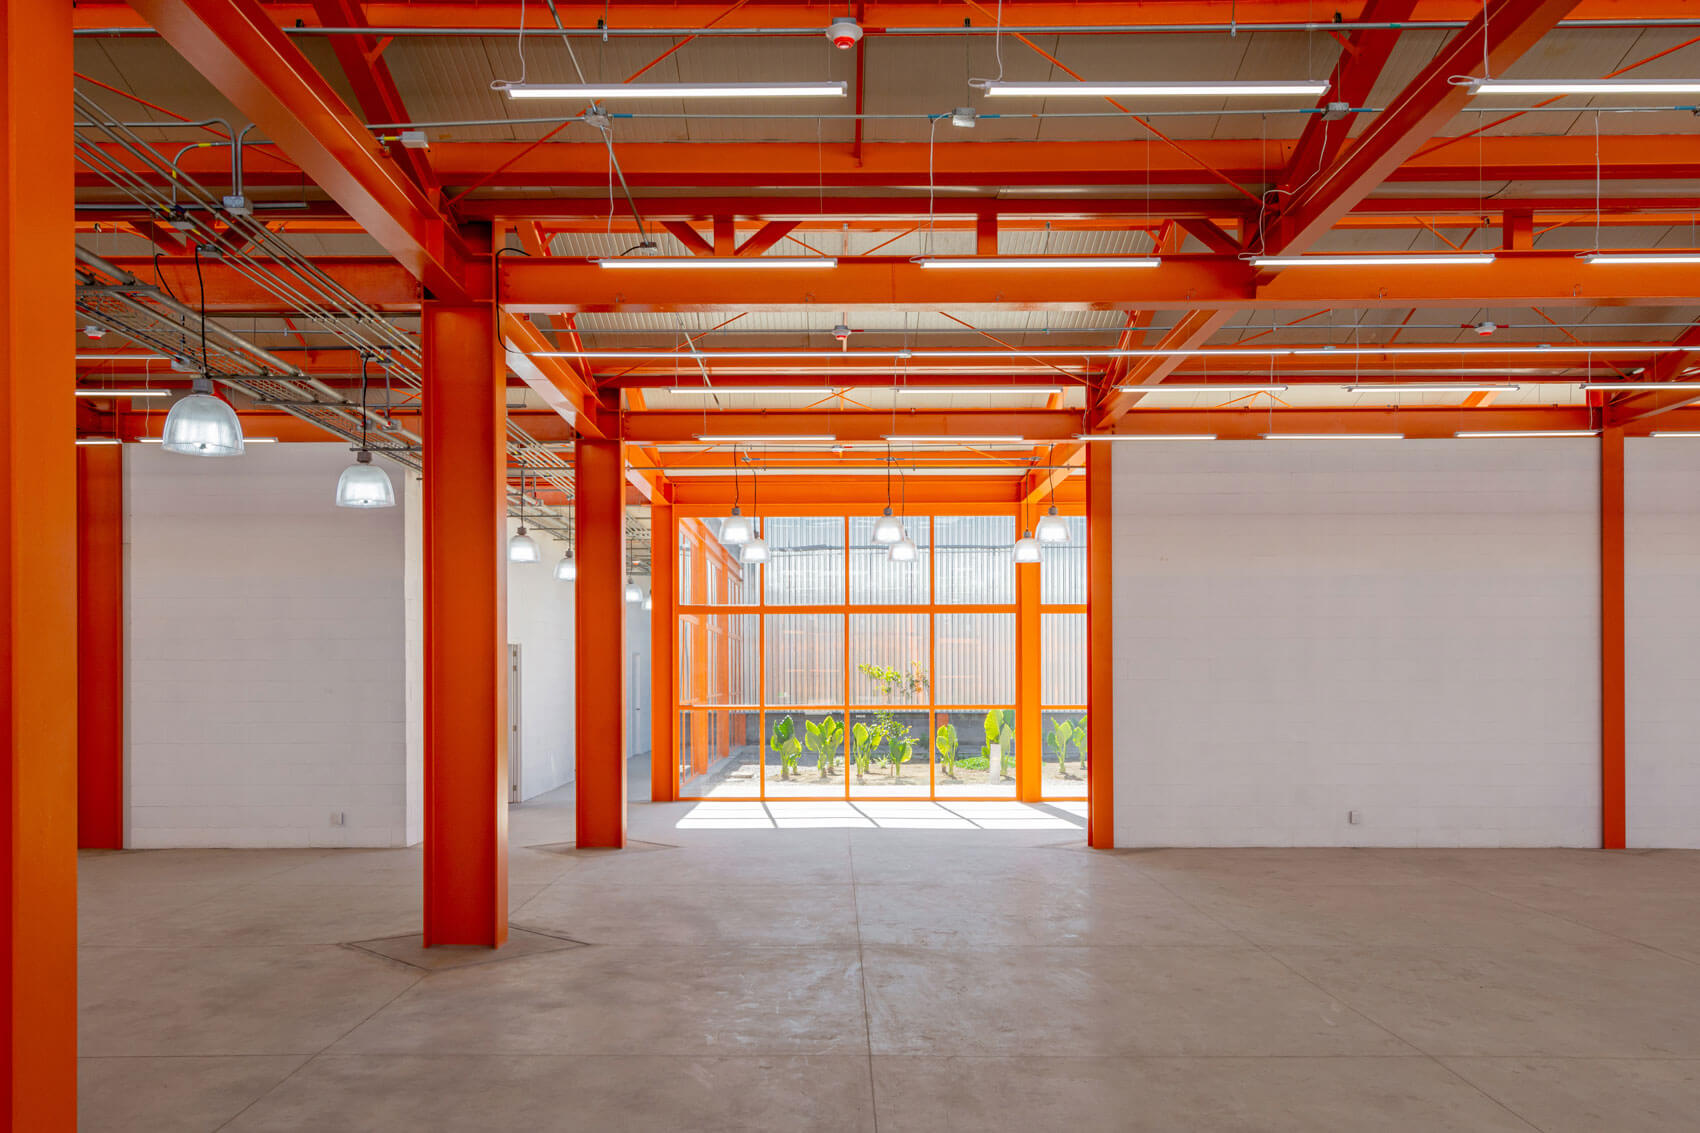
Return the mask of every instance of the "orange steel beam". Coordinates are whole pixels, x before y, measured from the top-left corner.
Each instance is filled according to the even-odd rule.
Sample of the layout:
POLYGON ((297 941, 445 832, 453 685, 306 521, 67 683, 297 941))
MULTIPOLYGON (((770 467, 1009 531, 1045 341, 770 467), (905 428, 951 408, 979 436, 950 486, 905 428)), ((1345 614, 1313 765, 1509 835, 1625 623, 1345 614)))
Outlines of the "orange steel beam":
POLYGON ((1213 219, 1194 217, 1176 218, 1176 222, 1185 232, 1201 242, 1211 252, 1223 255, 1237 255, 1242 251, 1238 241, 1219 227, 1213 219))
MULTIPOLYGON (((315 257, 314 264, 340 285, 383 313, 417 312, 423 299, 420 283, 407 270, 388 257, 315 257)), ((286 311, 292 309, 270 292, 223 263, 209 262, 203 257, 202 270, 206 285, 206 299, 209 312, 229 313, 286 311)), ((157 281, 177 295, 200 296, 192 259, 160 257, 157 261, 149 257, 114 257, 110 262, 150 284, 157 281)), ((285 274, 294 270, 266 259, 258 260, 260 269, 285 274)))
MULTIPOLYGON (((1016 791, 1019 802, 1038 802, 1042 794, 1043 749, 1041 712, 1043 659, 1041 655, 1041 563, 1016 564, 1016 714, 1017 734, 1016 791)), ((1024 500, 1016 523, 1024 532, 1033 530, 1040 508, 1024 500)))
POLYGON ((76 520, 75 414, 67 394, 73 375, 74 298, 71 273, 43 268, 72 263, 72 63, 70 4, 0 3, 0 273, 0 605, 0 726, 5 732, 5 771, 0 777, 0 938, 4 947, 0 997, 0 1128, 69 1132, 77 1123, 77 859, 77 641, 76 520))
MULTIPOLYGON (((1692 391, 1655 392, 1627 397, 1609 405, 1606 414, 1607 423, 1625 424, 1690 406, 1699 400, 1692 391)), ((1632 376, 1635 380, 1663 381, 1685 376, 1700 362, 1700 322, 1696 322, 1675 340, 1675 344, 1684 348, 1681 352, 1664 353, 1654 358, 1641 373, 1632 376)))
POLYGON ((124 629, 123 450, 117 446, 77 448, 77 507, 78 697, 78 848, 123 849, 124 823, 124 629))
MULTIPOLYGON (((1325 109, 1331 103, 1342 102, 1353 108, 1368 105, 1370 92, 1398 42, 1401 33, 1396 30, 1363 30, 1352 31, 1331 77, 1330 89, 1322 95, 1316 106, 1325 109)), ((1349 114, 1331 121, 1320 115, 1309 118, 1279 180, 1289 192, 1312 176, 1330 168, 1345 145, 1356 115, 1349 114)), ((1362 22, 1406 22, 1418 6, 1418 0, 1368 0, 1358 18, 1362 22)))
POLYGON ((946 434, 1023 436, 1039 441, 1072 438, 1079 430, 1080 414, 1072 411, 1019 410, 893 411, 723 411, 714 413, 706 425, 703 411, 652 410, 626 413, 624 423, 626 440, 643 444, 688 442, 703 434, 767 437, 778 443, 790 435, 832 435, 846 441, 879 441, 889 434, 937 436, 946 434))
MULTIPOLYGON (((1338 161, 1296 189, 1267 229, 1267 246, 1289 254, 1307 249, 1364 197, 1385 182, 1449 151, 1412 161, 1418 150, 1471 101, 1468 87, 1455 81, 1461 76, 1474 77, 1487 73, 1501 74, 1557 24, 1577 0, 1489 0, 1482 12, 1472 19, 1372 122, 1338 161)), ((1476 156, 1476 181, 1493 176, 1483 172, 1486 150, 1476 156)), ((1655 176, 1667 178, 1677 175, 1668 168, 1655 176)))
POLYGON ((581 369, 570 360, 540 356, 557 348, 528 318, 503 311, 499 320, 506 364, 575 430, 594 437, 606 436, 608 432, 598 405, 596 391, 581 369))
MULTIPOLYGON (((370 37, 340 36, 331 38, 331 45, 367 122, 410 122, 409 113, 388 66, 382 59, 383 40, 375 35, 370 37)), ((313 0, 313 7, 325 26, 365 27, 371 26, 358 0, 313 0)), ((433 195, 436 191, 436 182, 425 151, 403 147, 398 144, 388 146, 386 151, 418 186, 433 195)))
POLYGON ((697 256, 713 256, 714 247, 689 223, 683 220, 663 220, 661 224, 664 230, 676 237, 686 248, 690 254, 697 256))
MULTIPOLYGON (((726 270, 707 279, 701 269, 659 268, 636 273, 607 270, 583 259, 504 257, 500 266, 502 302, 519 313, 775 310, 815 305, 831 309, 955 309, 972 306, 1030 310, 1139 309, 1217 310, 1354 306, 1388 308, 1482 306, 1561 307, 1628 306, 1690 306, 1700 290, 1700 265, 1673 264, 1628 272, 1586 263, 1568 251, 1501 254, 1495 263, 1452 267, 1310 267, 1285 269, 1267 280, 1237 257, 1210 255, 1167 256, 1158 268, 1133 271, 1102 268, 1004 272, 931 270, 904 257, 845 258, 835 268, 801 271, 726 270)), ((1187 334, 1164 343, 1173 349, 1198 345, 1187 334)), ((216 290, 208 268, 209 292, 216 290)))
MULTIPOLYGON (((1057 27, 1065 34, 1107 35, 1106 28, 1138 28, 1151 25, 1208 24, 1249 33, 1265 22, 1316 22, 1319 31, 1328 27, 1315 5, 1294 0, 1195 0, 1159 4, 1129 0, 1030 0, 1002 5, 1005 25, 1057 27)), ((792 0, 782 3, 751 3, 728 14, 724 0, 682 0, 678 3, 621 3, 613 16, 618 30, 727 28, 744 30, 787 29, 799 35, 818 34, 824 22, 820 4, 792 0)), ((484 28, 509 34, 520 26, 521 13, 532 32, 554 32, 554 23, 533 5, 528 12, 520 0, 437 0, 427 3, 388 0, 363 5, 373 26, 423 29, 484 28)), ((868 1, 862 18, 868 36, 901 35, 896 29, 960 29, 961 6, 924 0, 868 1)), ((1692 17, 1685 0, 1639 0, 1628 11, 1620 0, 1582 0, 1571 19, 1621 18, 1627 14, 1651 19, 1692 17)), ((119 0, 79 0, 74 17, 77 29, 145 29, 147 21, 119 0)), ((1464 21, 1480 9, 1468 0, 1421 0, 1409 18, 1418 21, 1464 21)), ((608 9, 601 1, 557 2, 565 28, 592 31, 608 9)), ((317 14, 306 0, 277 3, 267 2, 264 10, 280 25, 321 26, 317 14)))
POLYGON ((1600 454, 1601 685, 1601 845, 1605 850, 1626 848, 1626 671, 1624 433, 1620 427, 1609 427, 1602 432, 1600 454))
POLYGON ((506 436, 501 357, 494 315, 487 303, 461 308, 433 303, 425 309, 425 399, 432 411, 424 416, 425 764, 424 944, 499 947, 507 938, 507 861, 506 436))
POLYGON ((457 232, 420 187, 389 157, 326 81, 255 0, 136 0, 135 7, 191 65, 262 130, 321 188, 348 211, 400 263, 442 300, 463 300, 482 288, 469 284, 470 260, 457 232))
POLYGON ((679 540, 678 520, 672 506, 663 500, 651 504, 651 641, 650 645, 651 683, 651 766, 650 801, 655 802, 673 801, 677 794, 675 781, 676 713, 674 706, 675 649, 677 632, 677 564, 679 540))
MULTIPOLYGON (((1220 138, 1187 140, 1196 161, 1169 154, 1153 141, 942 142, 935 147, 933 181, 938 186, 1033 188, 1089 186, 1216 185, 1199 160, 1247 184, 1263 184, 1289 163, 1299 139, 1220 138)), ((750 186, 825 189, 912 189, 929 183, 925 142, 867 142, 860 165, 845 150, 795 142, 627 143, 620 147, 621 166, 632 189, 732 189, 750 186)), ((1596 171, 1593 136, 1491 135, 1427 154, 1410 154, 1410 144, 1389 150, 1383 136, 1367 134, 1345 151, 1334 177, 1317 176, 1302 194, 1300 206, 1320 205, 1357 179, 1384 174, 1385 183, 1465 183, 1492 181, 1594 181, 1596 171)), ((445 142, 432 145, 432 166, 443 185, 497 189, 606 187, 607 151, 600 142, 445 142)), ((1700 174, 1700 140, 1691 134, 1605 135, 1600 140, 1598 175, 1602 181, 1691 179, 1700 174)), ((494 215, 510 220, 574 214, 583 208, 570 202, 467 201, 456 206, 463 216, 494 215)), ((178 163, 185 173, 212 186, 229 180, 228 158, 209 148, 190 152, 178 163)), ((1184 208, 1194 214, 1256 215, 1256 206, 1245 197, 1195 200, 1184 208)), ((245 185, 299 190, 300 173, 281 168, 257 168, 244 174, 245 185)), ((156 182, 159 177, 132 154, 103 142, 106 159, 156 182)), ((79 172, 78 187, 103 187, 98 173, 79 172)), ((1164 214, 1141 200, 1120 206, 1144 215, 1164 214)), ((313 174, 321 187, 342 202, 336 184, 313 174)), ((774 220, 802 212, 796 197, 774 220)), ((208 2, 212 0, 141 0, 146 3, 208 2)), ((361 135, 376 152, 377 144, 363 127, 361 135)), ((750 206, 733 206, 733 213, 746 216, 750 206)), ((1479 196, 1453 202, 1470 203, 1481 209, 1479 196)), ((1428 115, 1418 125, 1436 125, 1428 115)))
POLYGON ((579 438, 575 459, 575 505, 577 577, 575 588, 576 796, 576 838, 578 847, 624 847, 627 818, 626 745, 626 672, 624 523, 625 445, 620 439, 579 438))
POLYGON ((1113 596, 1115 588, 1115 558, 1113 544, 1112 475, 1112 445, 1098 444, 1089 446, 1087 458, 1087 517, 1088 599, 1087 622, 1088 647, 1087 668, 1088 698, 1088 845, 1106 850, 1115 846, 1113 715, 1115 697, 1113 596))
POLYGON ((759 256, 787 237, 798 225, 798 221, 771 221, 766 223, 757 231, 736 248, 735 255, 740 256, 759 256))

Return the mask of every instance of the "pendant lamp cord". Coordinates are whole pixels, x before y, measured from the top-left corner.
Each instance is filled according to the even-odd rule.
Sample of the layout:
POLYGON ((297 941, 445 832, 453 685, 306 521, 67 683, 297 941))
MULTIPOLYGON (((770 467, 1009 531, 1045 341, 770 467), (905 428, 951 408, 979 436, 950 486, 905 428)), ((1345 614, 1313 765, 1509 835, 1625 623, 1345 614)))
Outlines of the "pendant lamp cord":
POLYGON ((206 298, 198 242, 192 245, 194 262, 197 278, 200 311, 199 328, 203 375, 210 378, 206 331, 206 298))
POLYGON ((362 452, 368 451, 368 419, 367 415, 368 393, 368 372, 369 354, 363 351, 361 355, 361 421, 360 446, 362 452))
POLYGON ((734 483, 734 511, 738 508, 740 500, 739 495, 738 464, 738 449, 735 444, 732 449, 732 471, 734 483))

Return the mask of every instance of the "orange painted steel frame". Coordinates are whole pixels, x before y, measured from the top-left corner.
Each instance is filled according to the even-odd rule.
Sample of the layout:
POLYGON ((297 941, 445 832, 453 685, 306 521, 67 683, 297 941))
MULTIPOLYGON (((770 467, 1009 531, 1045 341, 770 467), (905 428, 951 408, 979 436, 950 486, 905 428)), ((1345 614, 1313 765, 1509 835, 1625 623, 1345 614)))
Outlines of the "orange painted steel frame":
POLYGON ((5 728, 5 773, 0 778, 0 928, 5 962, 0 974, 0 1128, 43 1133, 74 1130, 76 1123, 76 953, 77 713, 74 409, 68 394, 74 378, 74 278, 47 266, 69 263, 73 253, 71 4, 9 0, 0 4, 0 317, 0 640, 0 726, 5 728))
MULTIPOLYGON (((936 673, 936 620, 938 613, 1015 613, 1017 624, 1017 742, 1016 796, 1020 801, 1081 800, 1081 795, 1045 795, 1042 782, 1040 610, 1076 611, 1082 607, 1040 605, 1039 567, 1024 572, 1018 563, 1016 604, 939 604, 935 601, 916 604, 848 604, 849 555, 845 556, 845 604, 768 606, 758 575, 756 601, 746 605, 730 604, 726 581, 736 565, 725 548, 689 520, 723 514, 719 507, 675 505, 669 509, 676 535, 689 545, 692 559, 690 599, 680 602, 675 587, 652 586, 658 610, 664 601, 669 608, 666 618, 684 628, 692 643, 689 675, 679 666, 663 703, 671 702, 675 719, 691 712, 690 734, 676 737, 678 748, 672 761, 674 798, 734 801, 734 796, 685 796, 680 776, 687 766, 693 774, 706 770, 707 719, 713 714, 757 714, 760 745, 766 745, 768 709, 806 713, 817 710, 853 716, 877 707, 852 703, 851 669, 846 658, 842 700, 835 704, 776 706, 766 705, 766 615, 778 614, 920 614, 929 617, 929 674, 936 673), (723 634, 710 634, 713 617, 743 615, 757 616, 758 698, 750 703, 709 703, 709 664, 718 665, 725 690, 729 670, 723 634), (709 599, 709 563, 715 562, 726 568, 717 572, 716 600, 709 599), (1031 605, 1031 626, 1023 633, 1023 601, 1031 605), (711 659, 707 641, 712 636, 722 640, 711 659)), ((930 693, 927 704, 911 706, 929 713, 927 744, 930 789, 927 796, 877 792, 870 797, 898 801, 937 799, 999 801, 1010 795, 937 795, 932 736, 942 714, 985 711, 1010 705, 939 705, 930 693)), ((763 507, 763 518, 792 515, 822 518, 878 515, 884 504, 795 504, 788 500, 776 510, 763 507)), ((941 515, 1018 515, 1017 504, 963 503, 911 508, 909 513, 934 518, 941 515)), ((755 795, 736 797, 738 801, 767 801, 765 753, 755 795)), ((930 587, 936 587, 937 543, 929 548, 930 587)), ((721 727, 717 744, 721 758, 729 754, 729 730, 721 727)), ((1062 503, 1058 510, 1077 515, 1082 509, 1062 503)), ((853 797, 847 774, 842 797, 853 797)), ((847 642, 847 623, 840 628, 847 642)), ((1074 711, 1076 706, 1051 706, 1074 711)))
POLYGON ((424 418, 425 780, 424 945, 501 945, 507 938, 507 857, 506 438, 503 365, 491 307, 425 304, 425 397, 433 411, 424 418))
POLYGON ((658 500, 651 504, 651 767, 650 798, 652 802, 672 801, 676 797, 675 736, 677 713, 665 710, 673 702, 676 636, 672 598, 678 589, 676 580, 678 529, 672 506, 658 500))
POLYGON ((1115 845, 1113 747, 1114 674, 1112 597, 1114 584, 1111 481, 1112 471, 1112 445, 1089 445, 1087 455, 1088 627, 1088 746, 1090 754, 1088 770, 1088 845, 1105 850, 1115 845))
POLYGON ((77 448, 78 540, 77 561, 78 621, 78 847, 121 850, 124 836, 124 749, 123 466, 123 448, 114 446, 77 448))
POLYGON ((626 567, 624 550, 625 446, 622 441, 579 438, 575 452, 575 508, 578 575, 575 591, 576 785, 576 839, 578 847, 624 847, 627 823, 625 645, 626 604, 623 595, 626 567))
POLYGON ((1621 849, 1626 847, 1626 738, 1624 442, 1622 428, 1606 428, 1601 434, 1600 466, 1601 689, 1601 846, 1606 849, 1621 849))

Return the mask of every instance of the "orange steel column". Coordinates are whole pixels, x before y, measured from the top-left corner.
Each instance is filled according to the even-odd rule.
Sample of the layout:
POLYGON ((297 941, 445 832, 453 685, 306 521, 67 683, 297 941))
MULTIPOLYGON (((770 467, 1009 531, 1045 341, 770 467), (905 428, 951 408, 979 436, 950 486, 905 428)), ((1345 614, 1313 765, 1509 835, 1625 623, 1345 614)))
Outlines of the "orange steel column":
POLYGON ((0 723, 6 732, 6 766, 0 785, 0 929, 5 962, 0 979, 0 1128, 46 1133, 74 1130, 76 1123, 76 852, 77 636, 74 429, 74 304, 72 263, 74 235, 71 97, 71 4, 36 0, 3 0, 0 4, 0 347, 0 631, 0 723))
POLYGON ((1113 558, 1111 508, 1111 444, 1087 444, 1086 459, 1088 566, 1088 844, 1096 849, 1114 847, 1113 710, 1114 693, 1113 654, 1113 558))
POLYGON ((1601 846, 1606 849, 1621 849, 1626 847, 1626 754, 1624 440, 1622 428, 1607 428, 1602 432, 1600 465, 1601 699, 1601 846))
MULTIPOLYGON (((1042 674, 1040 606, 1041 602, 1041 563, 1016 564, 1016 667, 1017 687, 1016 714, 1018 734, 1017 749, 1017 799, 1026 802, 1037 802, 1042 795, 1043 733, 1041 716, 1042 674)), ((1024 505, 1017 525, 1031 531, 1033 524, 1032 508, 1024 505)))
POLYGON ((79 612, 77 643, 78 671, 78 847, 119 850, 123 845, 123 646, 123 566, 122 450, 121 446, 77 448, 77 596, 79 612))
POLYGON ((677 797, 676 772, 675 648, 677 637, 677 591, 676 568, 678 552, 677 522, 672 506, 658 499, 651 502, 651 594, 652 600, 651 641, 651 802, 671 801, 677 797))
POLYGON ((425 800, 424 945, 500 946, 507 938, 507 666, 505 588, 506 444, 505 375, 491 307, 424 304, 425 800))
POLYGON ((625 445, 621 440, 595 440, 581 436, 576 443, 575 487, 578 575, 576 591, 576 814, 578 846, 622 848, 626 842, 627 790, 625 758, 626 698, 623 678, 627 667, 626 652, 624 586, 626 564, 624 551, 625 445))

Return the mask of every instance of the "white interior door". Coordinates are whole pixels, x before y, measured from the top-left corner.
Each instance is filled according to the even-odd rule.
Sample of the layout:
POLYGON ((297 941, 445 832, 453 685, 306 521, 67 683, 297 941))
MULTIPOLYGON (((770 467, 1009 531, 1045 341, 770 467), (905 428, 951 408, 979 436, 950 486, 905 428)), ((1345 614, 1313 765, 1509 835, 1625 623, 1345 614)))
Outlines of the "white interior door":
POLYGON ((522 800, 521 787, 522 746, 521 741, 522 702, 521 693, 521 645, 510 643, 508 647, 510 667, 508 682, 508 768, 509 781, 508 801, 513 804, 522 800))

